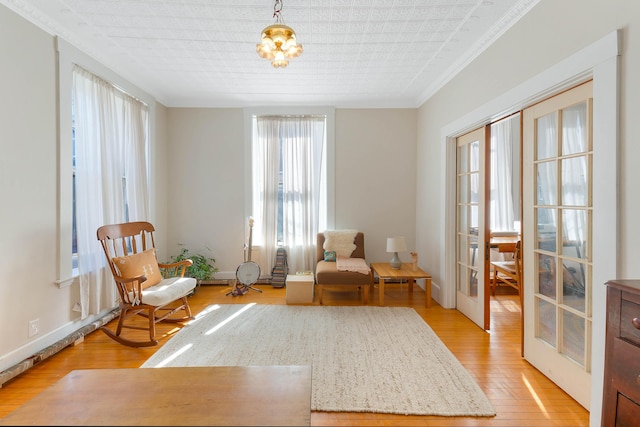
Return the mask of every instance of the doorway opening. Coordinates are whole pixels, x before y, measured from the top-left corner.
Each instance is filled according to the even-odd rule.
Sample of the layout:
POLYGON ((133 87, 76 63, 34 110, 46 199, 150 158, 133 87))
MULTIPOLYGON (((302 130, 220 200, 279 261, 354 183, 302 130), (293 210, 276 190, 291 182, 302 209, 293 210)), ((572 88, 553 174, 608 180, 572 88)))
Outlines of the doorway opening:
POLYGON ((522 208, 522 179, 521 175, 522 165, 522 137, 521 114, 518 112, 493 123, 489 126, 489 149, 488 161, 489 187, 487 207, 488 211, 489 245, 489 281, 488 285, 489 303, 487 308, 489 319, 489 330, 494 330, 504 324, 511 326, 515 323, 522 323, 521 257, 517 259, 515 250, 517 242, 522 240, 521 216, 522 208), (495 271, 493 262, 501 263, 508 268, 518 268, 518 279, 495 271), (495 280, 499 277, 504 280, 495 280))

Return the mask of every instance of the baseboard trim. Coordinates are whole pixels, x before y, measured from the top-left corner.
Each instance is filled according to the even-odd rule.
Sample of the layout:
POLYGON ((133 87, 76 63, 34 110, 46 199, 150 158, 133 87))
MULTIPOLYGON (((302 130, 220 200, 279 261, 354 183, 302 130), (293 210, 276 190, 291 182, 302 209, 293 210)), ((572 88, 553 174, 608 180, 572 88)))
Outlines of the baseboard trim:
POLYGON ((71 345, 75 345, 83 341, 85 336, 105 325, 115 318, 119 317, 120 311, 119 307, 92 322, 67 335, 53 344, 48 346, 29 357, 5 370, 0 373, 0 389, 7 382, 12 379, 48 358, 56 354, 63 349, 71 345))

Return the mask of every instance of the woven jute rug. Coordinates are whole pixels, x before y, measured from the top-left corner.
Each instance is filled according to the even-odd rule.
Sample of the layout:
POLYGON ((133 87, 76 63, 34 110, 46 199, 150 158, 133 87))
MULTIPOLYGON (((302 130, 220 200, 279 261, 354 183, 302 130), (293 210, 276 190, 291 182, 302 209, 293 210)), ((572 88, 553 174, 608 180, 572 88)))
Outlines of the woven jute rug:
POLYGON ((476 382, 413 308, 365 306, 303 306, 240 304, 210 305, 193 321, 183 328, 143 364, 141 368, 194 366, 312 365, 312 411, 395 413, 399 414, 455 416, 495 416, 495 410, 476 382))

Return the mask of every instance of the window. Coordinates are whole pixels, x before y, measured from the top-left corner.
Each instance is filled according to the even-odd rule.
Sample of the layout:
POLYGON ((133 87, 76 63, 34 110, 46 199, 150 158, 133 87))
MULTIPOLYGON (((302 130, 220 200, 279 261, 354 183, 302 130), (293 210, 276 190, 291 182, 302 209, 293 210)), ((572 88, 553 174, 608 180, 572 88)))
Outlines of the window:
POLYGON ((72 70, 72 144, 73 172, 72 185, 73 221, 72 246, 76 252, 72 258, 77 260, 78 274, 81 290, 80 306, 84 317, 89 314, 97 314, 102 310, 112 307, 116 303, 110 280, 104 280, 103 272, 106 268, 104 257, 97 248, 95 232, 100 225, 148 219, 148 165, 147 161, 148 109, 147 105, 104 79, 76 65, 72 70))
POLYGON ((293 271, 312 270, 315 259, 315 238, 318 231, 326 229, 327 207, 327 115, 253 115, 252 120, 252 136, 251 153, 252 189, 251 214, 255 221, 255 243, 263 249, 264 268, 268 271, 273 264, 277 247, 282 246, 287 250, 289 267, 293 271))
MULTIPOLYGON (((76 188, 76 140, 75 136, 76 132, 75 119, 75 114, 72 99, 72 165, 73 169, 72 186, 72 268, 74 277, 78 275, 78 247, 77 224, 77 206, 76 199, 77 195, 76 188)), ((122 176, 122 188, 124 211, 124 222, 128 222, 129 220, 126 184, 126 176, 122 176)))
POLYGON ((490 128, 490 165, 490 211, 491 215, 489 224, 491 232, 520 233, 520 113, 493 123, 490 128))
POLYGON ((58 109, 59 113, 57 202, 58 206, 58 265, 55 282, 61 289, 75 284, 79 286, 79 301, 74 301, 74 311, 80 311, 82 320, 89 322, 117 305, 115 292, 108 269, 95 236, 96 229, 100 225, 126 219, 126 211, 132 220, 141 219, 148 220, 149 210, 148 182, 155 171, 148 162, 150 148, 149 139, 150 123, 153 123, 155 100, 147 94, 106 67, 62 39, 55 37, 58 71, 58 109), (109 159, 98 162, 85 149, 101 140, 106 142, 103 152, 110 152, 109 159), (80 140, 92 140, 93 144, 79 144, 80 140), (126 189, 122 188, 122 177, 126 177, 126 189), (127 196, 110 198, 115 193, 127 196), (79 96, 79 86, 85 96, 79 96), (119 165, 113 169, 105 165, 119 165), (107 178, 110 173, 114 178, 107 178))
POLYGON ((72 106, 72 170, 72 220, 72 269, 74 278, 78 275, 78 255, 77 246, 76 203, 76 161, 75 148, 76 150, 75 141, 75 120, 73 112, 73 104, 72 106))

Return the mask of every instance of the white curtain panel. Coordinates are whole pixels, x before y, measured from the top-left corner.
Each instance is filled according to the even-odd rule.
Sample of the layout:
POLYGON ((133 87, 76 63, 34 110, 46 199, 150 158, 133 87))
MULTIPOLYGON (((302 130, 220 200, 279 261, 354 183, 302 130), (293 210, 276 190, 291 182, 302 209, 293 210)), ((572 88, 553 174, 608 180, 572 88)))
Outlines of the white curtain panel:
POLYGON ((513 160, 512 155, 512 128, 510 120, 504 120, 491 125, 491 210, 490 229, 493 231, 514 231, 513 189, 512 187, 513 179, 512 164, 513 160))
MULTIPOLYGON (((569 207, 575 207, 579 208, 586 207, 588 202, 587 197, 588 191, 586 177, 589 176, 587 155, 578 155, 574 157, 562 160, 562 205, 569 207)), ((588 151, 586 130, 587 126, 587 116, 586 103, 563 109, 562 116, 563 122, 562 155, 571 155, 588 151)), ((573 245, 580 244, 586 240, 587 226, 587 215, 585 209, 572 209, 568 208, 563 210, 562 226, 564 242, 573 242, 573 245)))
POLYGON ((77 234, 81 315, 84 320, 87 316, 118 305, 117 294, 101 248, 96 239, 96 229, 102 225, 128 221, 127 209, 132 220, 141 220, 148 217, 147 170, 145 157, 147 110, 144 104, 122 92, 106 81, 75 65, 73 72, 73 101, 75 133, 76 230, 77 234))
POLYGON ((258 117, 254 124, 252 153, 253 189, 252 196, 254 224, 253 235, 255 245, 262 249, 261 261, 265 264, 260 267, 264 273, 270 273, 269 266, 273 265, 272 260, 275 256, 277 239, 278 205, 278 190, 280 155, 279 121, 270 118, 258 117))
POLYGON ((316 236, 318 232, 321 170, 321 164, 324 136, 325 123, 324 118, 306 117, 289 117, 282 120, 283 192, 283 242, 288 254, 288 261, 293 271, 313 270, 316 262, 316 236))
POLYGON ((313 270, 315 265, 315 239, 318 232, 321 186, 321 171, 325 137, 325 118, 313 116, 262 116, 256 118, 254 130, 253 147, 253 209, 257 235, 256 244, 264 247, 264 261, 268 268, 274 265, 278 241, 278 214, 281 213, 282 229, 282 245, 287 251, 289 271, 313 270), (280 179, 282 183, 282 211, 279 213, 279 183, 280 179), (280 167, 283 173, 280 178, 280 167))

